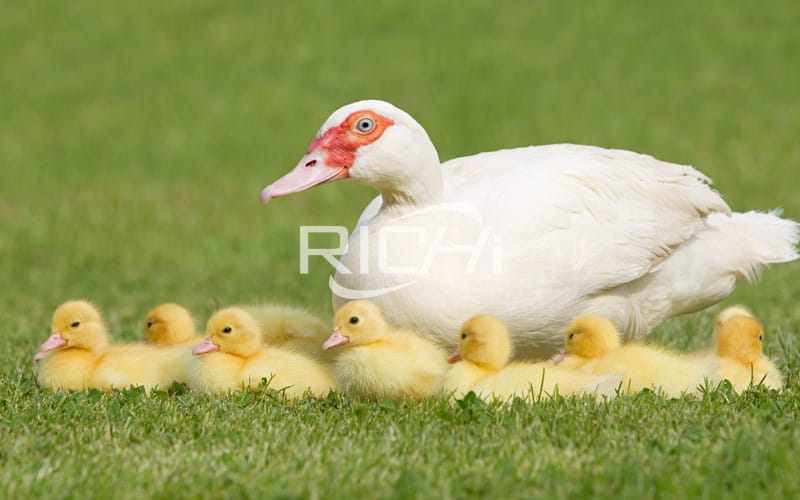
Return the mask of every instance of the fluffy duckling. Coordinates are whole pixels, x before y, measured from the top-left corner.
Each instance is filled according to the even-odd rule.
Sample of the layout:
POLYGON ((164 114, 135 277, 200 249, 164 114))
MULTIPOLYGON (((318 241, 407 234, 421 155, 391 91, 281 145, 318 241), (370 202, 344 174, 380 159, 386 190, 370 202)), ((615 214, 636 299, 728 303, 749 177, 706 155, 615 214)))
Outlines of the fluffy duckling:
POLYGON ((108 334, 98 309, 87 301, 69 301, 58 307, 53 315, 52 334, 41 346, 33 360, 39 361, 38 380, 40 386, 66 390, 78 390, 89 388, 108 390, 133 386, 143 386, 147 390, 157 387, 167 389, 173 381, 167 359, 155 348, 139 344, 109 344, 108 334))
POLYGON ((309 389, 312 394, 323 396, 336 386, 332 376, 325 367, 302 354, 280 348, 263 346, 258 322, 242 308, 227 308, 217 312, 209 319, 206 330, 207 338, 192 351, 196 358, 190 367, 188 384, 191 389, 212 393, 220 393, 248 387, 257 388, 263 379, 267 379, 271 388, 278 390, 284 389, 287 396, 293 398, 302 397, 309 389))
POLYGON ((340 346, 342 350, 334 364, 337 382, 342 391, 350 397, 373 400, 410 398, 417 400, 440 393, 447 366, 444 352, 434 343, 409 329, 395 327, 387 323, 382 312, 375 303, 365 300, 356 300, 346 304, 337 311, 334 320, 334 331, 323 345, 325 350, 340 346))
POLYGON ((171 346, 192 344, 196 345, 203 341, 204 337, 196 333, 195 323, 188 311, 180 305, 172 303, 163 303, 153 308, 146 314, 143 326, 143 342, 149 344, 157 346, 171 346))
POLYGON ((735 390, 740 391, 747 389, 751 384, 756 385, 760 383, 770 388, 779 389, 783 387, 783 377, 772 361, 763 354, 763 327, 756 319, 748 315, 736 315, 727 317, 720 327, 715 339, 715 350, 720 359, 720 374, 731 382, 735 390))
POLYGON ((659 390, 668 397, 676 397, 684 393, 698 394, 700 387, 708 380, 713 382, 719 379, 718 371, 719 365, 712 360, 695 358, 680 355, 658 347, 635 343, 621 345, 619 332, 609 320, 600 316, 591 315, 579 317, 568 327, 565 339, 567 355, 556 362, 561 366, 578 369, 594 374, 625 373, 621 388, 629 394, 638 392, 645 388, 659 390))
POLYGON ((304 309, 283 304, 266 304, 255 306, 241 306, 244 310, 251 314, 257 321, 261 329, 264 345, 289 349, 309 356, 320 362, 331 364, 335 358, 337 352, 323 350, 321 346, 331 333, 328 325, 310 312, 304 309))
POLYGON ((448 360, 452 365, 445 379, 444 390, 459 398, 471 390, 484 398, 537 397, 554 394, 557 390, 559 394, 589 393, 614 395, 622 378, 620 374, 596 376, 557 366, 551 361, 533 363, 520 361, 508 364, 512 351, 511 337, 505 324, 497 317, 490 315, 478 315, 466 321, 460 329, 458 347, 448 360))

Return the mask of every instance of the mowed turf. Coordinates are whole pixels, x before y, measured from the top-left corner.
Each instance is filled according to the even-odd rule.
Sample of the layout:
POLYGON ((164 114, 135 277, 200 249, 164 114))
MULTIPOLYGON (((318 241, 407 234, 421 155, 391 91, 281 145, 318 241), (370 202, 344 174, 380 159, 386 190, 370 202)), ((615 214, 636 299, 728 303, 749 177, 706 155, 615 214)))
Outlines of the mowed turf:
POLYGON ((743 285, 723 305, 666 323, 650 338, 683 349, 708 345, 713 317, 725 304, 744 303, 767 325, 766 352, 782 359, 788 383, 782 392, 755 390, 738 397, 725 387, 701 399, 667 400, 648 393, 597 404, 578 397, 504 407, 476 401, 366 404, 349 402, 338 396, 287 403, 274 394, 245 393, 212 398, 177 388, 148 397, 141 392, 54 394, 36 387, 32 355, 48 335, 52 310, 65 299, 88 298, 100 306, 116 339, 137 339, 144 312, 161 301, 176 301, 190 308, 202 324, 221 305, 277 300, 303 305, 329 317, 328 264, 313 259, 309 275, 299 275, 299 225, 352 225, 374 191, 340 182, 259 206, 259 190, 296 164, 325 118, 340 105, 363 98, 385 98, 410 112, 428 131, 443 159, 507 147, 563 141, 624 148, 695 166, 711 177, 734 210, 784 208, 788 217, 800 219, 800 30, 800 7, 788 0, 768 3, 711 1, 701 5, 642 2, 422 2, 189 2, 6 2, 0 21, 0 301, 4 341, 0 353, 0 490, 5 498, 184 496, 438 497, 625 496, 709 496, 788 497, 800 494, 800 466, 793 444, 799 441, 800 264, 775 266, 757 286, 743 285))

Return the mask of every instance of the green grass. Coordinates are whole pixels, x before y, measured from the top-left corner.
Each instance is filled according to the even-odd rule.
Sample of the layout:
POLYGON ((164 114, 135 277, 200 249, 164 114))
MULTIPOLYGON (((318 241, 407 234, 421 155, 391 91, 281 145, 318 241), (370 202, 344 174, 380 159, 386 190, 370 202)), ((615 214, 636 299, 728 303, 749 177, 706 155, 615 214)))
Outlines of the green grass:
MULTIPOLYGON (((258 191, 295 164, 330 111, 347 102, 377 96, 409 110, 427 129, 443 158, 519 145, 570 142, 625 148, 700 167, 736 210, 782 206, 789 217, 800 218, 800 92, 800 8, 793 1, 729 3, 720 0, 700 3, 616 2, 425 2, 296 2, 4 2, 0 22, 0 306, 5 338, 0 356, 0 489, 4 497, 270 496, 567 496, 798 496, 800 466, 791 447, 798 439, 800 352, 800 263, 768 270, 759 286, 742 285, 724 304, 747 303, 768 327, 767 352, 783 359, 789 387, 780 393, 757 390, 738 397, 723 389, 701 399, 666 400, 648 394, 596 404, 577 398, 502 407, 475 402, 371 405, 332 398, 288 403, 258 393, 210 397, 177 390, 148 398, 139 392, 53 394, 36 387, 31 355, 48 334, 51 311, 66 299, 86 297, 103 307, 108 324, 119 339, 137 338, 141 316, 154 304, 169 300, 185 304, 203 321, 216 308, 233 303, 283 299, 330 315, 326 265, 314 262, 309 276, 298 275, 298 225, 352 224, 374 192, 343 182, 259 206, 258 191)), ((706 345, 716 307, 664 324, 653 339, 682 349, 706 345)))

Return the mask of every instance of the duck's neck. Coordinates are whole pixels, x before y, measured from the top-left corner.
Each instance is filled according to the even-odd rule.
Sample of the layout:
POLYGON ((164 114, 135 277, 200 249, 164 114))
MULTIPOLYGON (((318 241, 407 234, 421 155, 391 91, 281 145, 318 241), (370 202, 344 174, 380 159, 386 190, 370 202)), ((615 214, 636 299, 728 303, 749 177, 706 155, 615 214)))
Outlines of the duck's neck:
POLYGON ((426 168, 420 175, 400 180, 389 185, 380 186, 378 189, 381 195, 385 209, 393 211, 406 207, 418 207, 430 205, 441 202, 443 198, 443 184, 441 168, 438 164, 426 168))

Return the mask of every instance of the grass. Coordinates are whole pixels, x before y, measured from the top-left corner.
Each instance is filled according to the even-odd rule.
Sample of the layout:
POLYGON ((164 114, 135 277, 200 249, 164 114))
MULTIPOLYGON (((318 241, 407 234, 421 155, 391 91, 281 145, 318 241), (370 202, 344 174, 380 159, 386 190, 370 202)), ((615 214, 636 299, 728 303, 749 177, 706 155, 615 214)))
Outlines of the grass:
MULTIPOLYGON (((0 18, 0 311, 5 329, 0 361, 0 489, 4 497, 212 496, 219 497, 611 496, 791 497, 800 493, 800 468, 790 444, 798 441, 800 293, 800 263, 784 265, 767 272, 759 286, 742 286, 723 305, 744 302, 767 324, 767 352, 783 359, 789 387, 781 392, 755 390, 738 397, 724 388, 701 399, 666 400, 649 393, 598 404, 575 398, 500 407, 467 399, 454 406, 444 402, 364 404, 335 398, 287 403, 263 394, 246 393, 217 398, 175 390, 147 398, 140 392, 53 394, 36 387, 31 357, 48 332, 51 310, 68 298, 87 297, 101 306, 118 339, 136 339, 142 314, 152 305, 169 300, 187 305, 203 320, 220 305, 276 299, 301 304, 330 315, 326 265, 314 262, 309 276, 298 275, 297 226, 351 224, 374 192, 343 182, 260 206, 259 190, 294 165, 327 115, 341 104, 367 97, 382 97, 410 111, 427 129, 443 158, 532 143, 573 142, 631 149, 702 169, 736 210, 783 206, 788 217, 799 218, 800 112, 800 9, 791 0, 763 3, 508 2, 504 4, 382 1, 369 4, 337 2, 102 2, 7 3, 0 18)), ((667 322, 653 334, 655 340, 683 349, 705 345, 716 308, 667 322)))

